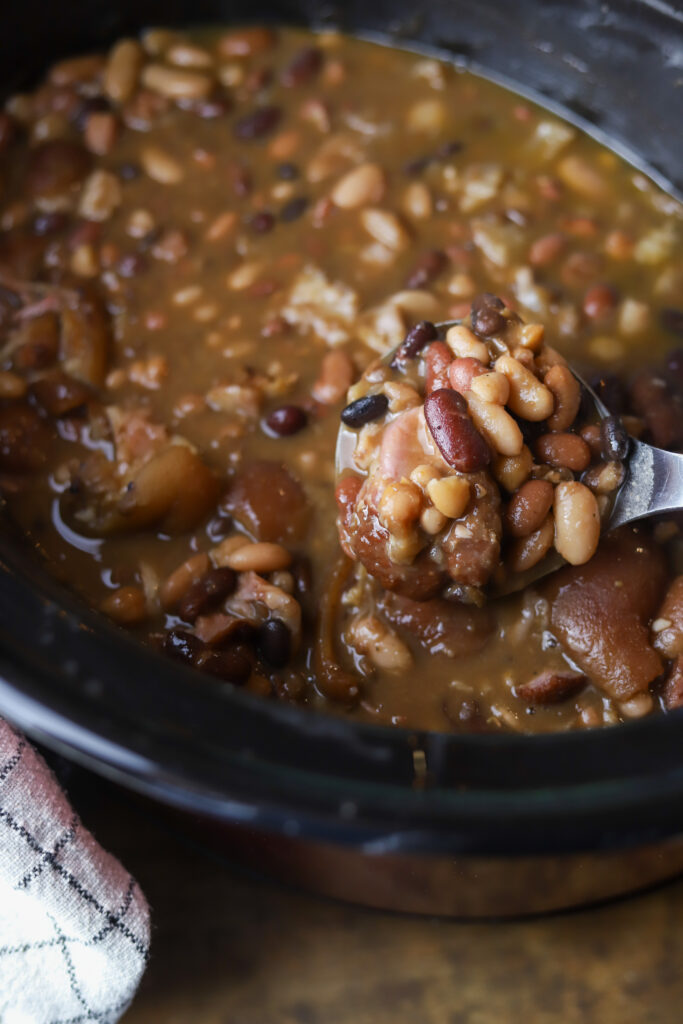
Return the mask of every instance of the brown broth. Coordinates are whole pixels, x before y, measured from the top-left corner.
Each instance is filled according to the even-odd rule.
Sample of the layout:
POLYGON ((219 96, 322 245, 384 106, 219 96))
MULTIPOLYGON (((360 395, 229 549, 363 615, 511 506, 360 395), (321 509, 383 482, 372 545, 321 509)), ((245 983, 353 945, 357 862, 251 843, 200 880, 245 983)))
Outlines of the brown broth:
MULTIPOLYGON (((616 155, 573 127, 555 155, 548 155, 561 121, 541 108, 468 71, 415 54, 337 35, 282 29, 273 44, 246 56, 217 57, 225 29, 182 34, 208 55, 209 75, 221 74, 214 93, 233 107, 211 118, 163 101, 146 130, 132 129, 133 103, 109 105, 119 129, 113 148, 92 161, 119 179, 122 201, 89 233, 77 211, 78 189, 64 203, 66 226, 49 239, 31 279, 68 285, 86 279, 104 296, 114 325, 105 386, 98 388, 98 405, 148 411, 150 419, 189 441, 226 487, 234 472, 258 458, 283 462, 302 485, 313 512, 306 538, 289 547, 312 565, 312 590, 306 598, 302 648, 286 672, 256 666, 254 688, 361 719, 436 729, 462 728, 444 715, 444 702, 477 699, 485 727, 536 731, 617 721, 621 712, 590 684, 578 697, 550 706, 525 706, 511 688, 544 670, 567 668, 567 661, 547 622, 547 606, 531 591, 496 605, 496 626, 483 651, 456 659, 420 652, 412 642, 414 670, 360 677, 361 700, 349 706, 324 699, 315 686, 313 649, 317 611, 339 557, 334 498, 334 450, 342 399, 327 407, 310 399, 328 347, 325 336, 338 311, 323 308, 316 331, 295 322, 288 311, 290 291, 307 265, 322 271, 329 283, 342 282, 355 311, 342 325, 347 338, 337 349, 351 356, 357 377, 383 344, 366 345, 375 310, 403 290, 422 255, 434 249, 444 254, 444 268, 423 286, 431 295, 405 314, 383 343, 393 345, 413 320, 462 317, 479 291, 501 294, 527 318, 543 321, 551 342, 581 370, 629 377, 638 367, 658 365, 676 340, 659 315, 677 304, 683 279, 679 205, 616 155), (383 168, 386 191, 376 206, 399 215, 410 242, 396 249, 371 239, 356 209, 339 209, 328 199, 335 184, 352 167, 365 161, 383 168), (255 374, 268 380, 257 415, 207 407, 205 397, 221 384, 252 383, 255 374), (267 103, 282 109, 279 125, 261 139, 241 140, 232 133, 236 119, 267 103), (270 436, 262 427, 267 414, 284 403, 308 409, 308 426, 291 437, 270 436), (279 76, 301 50, 317 44, 323 53, 321 70, 294 88, 283 85, 279 76), (178 183, 158 183, 140 168, 149 146, 162 150, 181 169, 178 183), (230 274, 254 263, 253 279, 242 289, 229 284, 230 274), (302 214, 287 221, 287 203, 306 200, 302 214), (139 383, 158 356, 160 379, 139 383), (260 211, 274 215, 271 229, 258 232, 260 211), (130 219, 135 210, 146 231, 136 238, 130 219), (422 168, 406 167, 424 157, 422 168)), ((4 474, 4 492, 12 515, 57 575, 97 607, 117 587, 147 583, 148 593, 191 554, 211 549, 231 528, 210 514, 194 529, 172 537, 146 530, 78 541, 58 515, 69 478, 58 467, 87 453, 64 419, 45 466, 35 474, 4 474)), ((53 132, 78 140, 80 128, 59 113, 59 93, 84 97, 100 90, 101 70, 92 79, 44 86, 37 101, 10 101, 8 110, 27 126, 1 158, 5 182, 0 213, 5 240, 23 234, 36 209, 25 190, 26 136, 53 132)), ((134 629, 144 639, 178 623, 176 613, 156 610, 152 593, 150 615, 134 629)), ((22 277, 20 261, 0 247, 0 284, 22 277)), ((5 328, 2 369, 13 372, 12 325, 5 328)), ((352 669, 353 651, 337 655, 352 669)))

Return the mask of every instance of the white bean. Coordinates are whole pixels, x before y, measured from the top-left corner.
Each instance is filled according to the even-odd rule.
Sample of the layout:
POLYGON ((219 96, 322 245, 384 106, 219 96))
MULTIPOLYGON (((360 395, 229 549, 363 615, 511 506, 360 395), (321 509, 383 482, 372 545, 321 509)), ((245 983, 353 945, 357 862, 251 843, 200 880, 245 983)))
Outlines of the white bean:
POLYGON ((592 492, 582 484, 576 481, 566 481, 558 484, 555 489, 554 500, 555 534, 555 547, 561 556, 572 565, 581 565, 588 561, 596 551, 600 536, 600 517, 598 503, 592 492))

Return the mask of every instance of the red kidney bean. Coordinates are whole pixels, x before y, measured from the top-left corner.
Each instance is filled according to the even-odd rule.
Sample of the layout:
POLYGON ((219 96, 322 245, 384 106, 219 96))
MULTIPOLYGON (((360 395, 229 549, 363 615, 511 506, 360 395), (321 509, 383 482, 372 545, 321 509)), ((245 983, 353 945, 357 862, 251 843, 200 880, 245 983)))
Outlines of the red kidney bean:
POLYGON ((306 47, 298 52, 287 67, 283 71, 280 77, 282 84, 286 87, 293 87, 306 84, 318 74, 323 64, 323 53, 318 47, 306 47))
POLYGON ((217 604, 226 597, 234 590, 237 580, 236 573, 228 568, 213 568, 192 583, 186 591, 179 605, 180 618, 193 623, 198 616, 204 613, 217 604))
POLYGON ((346 406, 341 415, 342 422, 347 426, 356 429, 382 416, 388 408, 388 398, 383 392, 364 396, 346 406))
POLYGON ((589 679, 584 675, 573 671, 559 672, 549 670, 540 674, 528 682, 515 687, 517 696, 529 703, 540 704, 557 703, 573 695, 585 686, 589 679))
POLYGON ((301 407, 294 405, 287 405, 278 408, 272 411, 266 420, 266 426, 268 431, 280 436, 290 436, 297 433, 305 427, 307 422, 307 417, 305 412, 301 407))
POLYGON ((209 120, 224 116, 232 109, 232 103, 226 95, 218 93, 202 99, 183 97, 176 99, 177 106, 186 111, 194 114, 202 119, 209 120))
POLYGON ((438 389, 449 387, 449 367, 454 355, 444 342, 437 341, 431 343, 425 351, 425 391, 427 395, 438 389))
POLYGON ((471 389, 471 383, 473 378, 487 372, 487 368, 478 359, 471 357, 459 357, 452 361, 448 370, 448 376, 451 387, 458 392, 463 394, 471 389))
POLYGON ((490 462, 491 454, 489 447, 467 414, 467 404, 459 393, 449 388, 440 388, 427 396, 424 407, 425 419, 436 444, 447 463, 460 472, 474 472, 482 469, 490 462))
POLYGON ((290 631, 283 621, 276 618, 272 618, 265 621, 258 630, 256 644, 258 653, 263 660, 274 668, 280 668, 286 665, 291 655, 292 640, 290 631))
POLYGON ((484 337, 488 337, 502 330, 506 326, 506 321, 501 312, 505 308, 503 302, 497 297, 490 293, 483 293, 473 300, 471 306, 472 327, 475 332, 484 337))
POLYGON ((50 198, 64 193, 85 178, 92 165, 92 156, 81 144, 63 139, 55 139, 42 143, 31 150, 25 177, 26 190, 33 196, 50 198))
POLYGON ((32 223, 32 230, 37 236, 51 235, 63 230, 68 226, 69 220, 65 213, 57 211, 40 213, 35 216, 32 223))
POLYGON ((261 107, 238 119, 234 126, 234 134, 238 139, 249 140, 260 138, 272 132, 280 122, 282 115, 282 111, 279 107, 270 105, 261 107))
POLYGON ((448 265, 448 258, 444 251, 434 249, 426 252, 419 258, 406 278, 404 284, 405 288, 412 289, 421 289, 426 287, 434 281, 448 265))
POLYGON ((587 290, 584 296, 583 303, 583 310, 586 316, 594 320, 603 319, 608 315, 616 308, 618 297, 616 290, 611 286, 603 284, 599 284, 592 287, 587 290))
POLYGON ((402 343, 398 348, 391 362, 391 367, 397 367, 402 361, 415 358, 427 344, 438 337, 438 333, 434 324, 428 321, 421 321, 411 327, 402 343))
POLYGON ((549 481, 532 479, 525 482, 513 496, 510 501, 504 519, 504 523, 507 533, 516 538, 525 537, 540 528, 552 506, 554 495, 554 487, 549 481))
POLYGON ((600 425, 601 450, 604 458, 609 461, 623 461, 628 454, 630 442, 629 436, 619 416, 610 416, 603 420, 600 425))
POLYGON ((271 212, 264 210, 255 213, 251 218, 249 224, 253 232, 260 234, 267 233, 271 231, 275 224, 275 217, 271 212))

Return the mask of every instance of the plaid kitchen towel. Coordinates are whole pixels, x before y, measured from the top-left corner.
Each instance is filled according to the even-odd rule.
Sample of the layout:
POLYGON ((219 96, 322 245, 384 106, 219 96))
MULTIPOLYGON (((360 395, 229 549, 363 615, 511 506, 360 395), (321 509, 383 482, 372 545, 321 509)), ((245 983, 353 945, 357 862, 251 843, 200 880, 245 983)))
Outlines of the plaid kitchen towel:
POLYGON ((81 823, 46 764, 25 739, 0 718, 0 1024, 111 1024, 119 1019, 131 1001, 147 961, 149 941, 149 914, 146 900, 135 881, 115 858, 103 850, 81 823))

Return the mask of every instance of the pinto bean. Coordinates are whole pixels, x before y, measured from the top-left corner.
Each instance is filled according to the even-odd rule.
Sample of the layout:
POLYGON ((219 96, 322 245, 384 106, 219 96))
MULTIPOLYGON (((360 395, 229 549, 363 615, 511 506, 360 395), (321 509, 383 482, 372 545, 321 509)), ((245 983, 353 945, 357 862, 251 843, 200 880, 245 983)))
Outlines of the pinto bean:
POLYGON ((546 518, 553 504, 554 489, 552 484, 547 481, 534 479, 526 481, 514 495, 509 504, 504 519, 504 527, 509 534, 515 537, 524 537, 539 529, 546 518))
POLYGON ((502 313, 505 307, 503 302, 497 297, 489 293, 483 293, 475 298, 472 302, 471 307, 472 327, 477 334, 484 337, 489 337, 499 332, 505 328, 507 322, 502 313))
POLYGON ((526 537, 518 538, 511 544, 508 557, 508 565, 513 572, 522 573, 532 568, 541 561, 553 546, 554 530, 554 522, 552 514, 548 514, 540 526, 526 537))
POLYGON ((425 400, 424 409, 425 418, 430 431, 441 453, 448 464, 461 472, 474 472, 482 469, 489 463, 491 456, 490 450, 484 439, 478 431, 467 414, 467 406, 461 395, 451 389, 441 388, 429 394, 425 400))
POLYGON ((189 584, 179 603, 179 614, 181 618, 189 622, 193 622, 232 593, 235 588, 237 579, 236 574, 232 569, 225 567, 209 569, 189 584))
POLYGON ((194 582, 206 573, 211 564, 208 554, 201 552, 189 557, 169 575, 160 588, 161 605, 166 610, 174 608, 194 582))
POLYGON ((100 607, 105 614, 114 621, 121 625, 135 625, 144 621, 148 616, 144 591, 138 586, 125 586, 116 590, 105 598, 100 607))
POLYGON ((587 675, 571 671, 563 672, 548 670, 525 683, 515 687, 515 691, 518 697, 531 704, 550 704, 560 702, 574 695, 588 683, 587 675))
POLYGON ((587 468, 591 460, 591 451, 585 440, 577 434, 569 433, 547 433, 536 440, 535 449, 538 459, 556 468, 565 468, 577 472, 581 472, 587 468))
POLYGON ((63 139, 54 139, 42 143, 31 150, 25 177, 26 188, 31 196, 45 198, 53 198, 67 192, 75 185, 82 181, 90 171, 92 160, 91 154, 79 143, 63 139))
POLYGON ((618 300, 618 295, 615 289, 608 285, 601 284, 593 286, 586 291, 583 301, 583 310, 586 316, 593 320, 602 320, 615 310, 618 300))
POLYGON ((416 358, 426 345, 438 338, 438 333, 434 324, 429 321, 423 320, 411 327, 403 341, 397 350, 391 362, 392 367, 396 367, 406 360, 416 358))
POLYGON ((408 289, 420 289, 428 287, 445 269, 449 262, 446 253, 441 250, 429 250, 420 257, 406 277, 404 287, 408 289))
POLYGON ((487 367, 477 359, 470 357, 459 357, 452 361, 448 369, 448 379, 451 387, 462 395, 471 390, 473 379, 488 372, 487 367))
POLYGON ((549 430, 560 432, 566 431, 574 422, 578 414, 581 402, 581 392, 579 383, 566 365, 557 364, 550 367, 544 377, 544 384, 553 395, 554 403, 554 409, 547 419, 549 430))
POLYGON ((425 394, 428 395, 440 388, 449 388, 449 367, 453 359, 453 354, 444 342, 437 341, 430 343, 425 352, 425 394))
POLYGON ((325 405, 334 405, 343 398, 353 382, 356 373, 353 361, 348 353, 338 349, 332 349, 322 358, 320 373, 313 386, 312 395, 315 400, 325 405))

